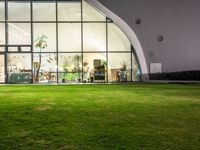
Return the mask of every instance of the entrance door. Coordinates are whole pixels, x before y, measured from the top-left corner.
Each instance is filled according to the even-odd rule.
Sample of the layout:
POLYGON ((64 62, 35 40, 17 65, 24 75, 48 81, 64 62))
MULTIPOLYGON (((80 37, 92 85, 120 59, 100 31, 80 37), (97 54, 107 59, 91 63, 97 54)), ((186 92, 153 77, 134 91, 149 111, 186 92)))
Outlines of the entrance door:
POLYGON ((5 59, 3 54, 0 54, 0 83, 4 83, 5 81, 5 62, 4 64, 5 59))

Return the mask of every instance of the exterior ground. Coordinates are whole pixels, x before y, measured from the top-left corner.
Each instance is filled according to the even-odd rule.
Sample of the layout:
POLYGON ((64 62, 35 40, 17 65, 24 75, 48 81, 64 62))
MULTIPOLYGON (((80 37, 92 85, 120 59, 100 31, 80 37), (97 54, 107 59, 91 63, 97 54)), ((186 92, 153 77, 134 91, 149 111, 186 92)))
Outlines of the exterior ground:
POLYGON ((118 149, 134 149, 139 150, 144 149, 153 150, 157 149, 188 150, 200 150, 200 84, 144 84, 136 83, 134 84, 112 85, 57 85, 53 86, 45 85, 33 85, 23 86, 25 85, 0 86, 0 149, 4 150, 9 149, 20 149, 29 150, 46 149, 50 150, 59 149, 87 149, 91 150, 118 149))

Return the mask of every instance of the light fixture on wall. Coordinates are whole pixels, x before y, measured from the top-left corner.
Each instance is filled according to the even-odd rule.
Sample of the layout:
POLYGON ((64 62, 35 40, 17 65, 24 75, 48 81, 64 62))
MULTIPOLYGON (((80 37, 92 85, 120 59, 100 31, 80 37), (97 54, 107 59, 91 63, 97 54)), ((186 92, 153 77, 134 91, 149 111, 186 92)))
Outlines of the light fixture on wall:
POLYGON ((158 35, 157 39, 160 43, 161 42, 165 39, 164 38, 162 35, 158 35))
POLYGON ((141 24, 141 19, 139 18, 138 17, 135 21, 136 24, 139 25, 141 24))

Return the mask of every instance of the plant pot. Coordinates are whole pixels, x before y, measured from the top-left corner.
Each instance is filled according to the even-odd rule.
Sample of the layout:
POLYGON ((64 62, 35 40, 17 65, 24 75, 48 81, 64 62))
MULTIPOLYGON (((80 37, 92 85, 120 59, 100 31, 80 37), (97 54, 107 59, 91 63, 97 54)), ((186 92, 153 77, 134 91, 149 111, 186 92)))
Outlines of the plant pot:
POLYGON ((35 78, 34 81, 34 83, 39 83, 39 78, 35 78))

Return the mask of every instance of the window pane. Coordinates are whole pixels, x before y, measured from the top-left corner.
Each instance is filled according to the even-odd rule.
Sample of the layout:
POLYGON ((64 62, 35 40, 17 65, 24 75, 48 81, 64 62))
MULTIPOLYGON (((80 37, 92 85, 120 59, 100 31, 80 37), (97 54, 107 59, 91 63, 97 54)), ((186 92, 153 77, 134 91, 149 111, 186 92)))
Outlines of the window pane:
POLYGON ((31 44, 31 31, 30 26, 32 26, 28 23, 8 23, 8 43, 12 45, 22 45, 31 44))
POLYGON ((62 23, 60 25, 59 23, 58 29, 59 33, 58 36, 59 34, 58 40, 59 38, 58 42, 59 46, 59 51, 64 51, 62 52, 71 51, 81 51, 81 24, 74 24, 76 23, 72 24, 70 23, 66 24, 62 23))
POLYGON ((106 54, 104 53, 85 53, 83 56, 83 73, 84 71, 83 78, 83 82, 106 82, 107 79, 106 74, 107 65, 106 58, 106 54))
POLYGON ((36 81, 43 82, 57 82, 57 55, 55 54, 46 53, 44 54, 34 54, 34 79, 35 83, 36 81), (39 76, 38 75, 39 81, 37 78, 37 72, 39 76), (39 65, 41 66, 39 70, 39 65), (40 56, 41 58, 41 63, 40 60, 40 56))
POLYGON ((4 63, 4 55, 0 55, 0 83, 6 82, 5 81, 5 71, 4 68, 5 70, 4 63))
POLYGON ((113 23, 109 23, 108 26, 108 50, 111 51, 131 51, 131 44, 127 37, 126 36, 118 26, 117 26, 113 23))
POLYGON ((84 24, 83 33, 83 43, 84 51, 106 51, 106 24, 102 23, 101 24, 93 23, 86 23, 84 24))
POLYGON ((33 34, 34 40, 34 51, 36 52, 40 52, 40 49, 35 46, 37 43, 39 38, 40 39, 43 35, 47 37, 47 39, 45 39, 46 43, 47 43, 47 47, 41 51, 46 52, 56 52, 56 24, 52 23, 35 23, 33 26, 34 36, 33 34))
POLYGON ((87 2, 83 1, 83 20, 86 21, 106 21, 106 17, 96 9, 89 5, 87 2))
POLYGON ((81 5, 80 1, 75 2, 71 2, 67 1, 65 2, 58 2, 58 20, 61 21, 81 21, 81 5))
POLYGON ((8 5, 8 20, 11 21, 30 21, 30 2, 28 1, 24 1, 16 2, 12 1, 11 3, 9 0, 8 5))
POLYGON ((21 47, 21 51, 24 52, 30 52, 31 51, 31 47, 21 47))
POLYGON ((131 53, 109 53, 108 56, 108 62, 109 66, 108 64, 109 69, 108 72, 109 78, 109 82, 122 82, 131 81, 131 53))
POLYGON ((36 1, 38 2, 34 2, 33 5, 33 20, 36 21, 56 21, 56 8, 55 1, 36 1))
POLYGON ((8 47, 8 51, 11 52, 16 52, 20 49, 19 48, 15 46, 16 47, 8 47))
POLYGON ((5 43, 5 24, 4 23, 0 23, 0 45, 4 45, 5 43))
POLYGON ((5 19, 5 8, 4 10, 5 6, 5 3, 2 1, 0 1, 0 21, 4 21, 5 19))
POLYGON ((4 52, 5 51, 5 47, 3 46, 4 47, 0 47, 0 52, 4 52))
POLYGON ((8 54, 8 82, 11 83, 31 83, 32 81, 32 77, 31 60, 31 54, 8 54))
POLYGON ((60 52, 58 61, 59 73, 59 82, 65 83, 66 82, 80 82, 82 77, 82 55, 79 53, 61 53, 60 52))

